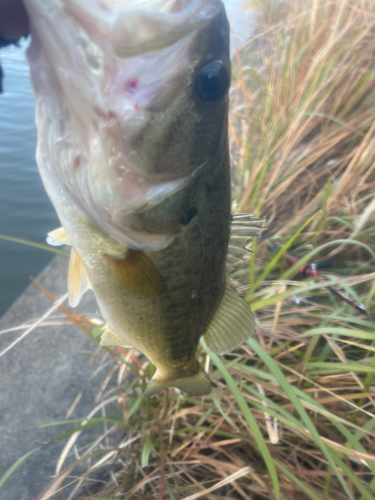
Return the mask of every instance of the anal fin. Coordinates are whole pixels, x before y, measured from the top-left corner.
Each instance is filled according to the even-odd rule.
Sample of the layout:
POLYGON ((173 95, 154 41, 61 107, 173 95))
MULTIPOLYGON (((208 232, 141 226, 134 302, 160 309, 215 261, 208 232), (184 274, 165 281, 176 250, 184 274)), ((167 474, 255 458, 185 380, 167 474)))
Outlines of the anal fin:
POLYGON ((48 233, 47 239, 47 243, 53 246, 69 245, 71 244, 69 239, 63 227, 60 227, 48 233))
POLYGON ((76 307, 79 303, 83 295, 87 290, 91 288, 88 275, 85 267, 83 262, 81 258, 74 248, 72 247, 71 251, 71 255, 69 264, 68 275, 68 292, 69 294, 68 299, 70 307, 76 307))
POLYGON ((230 285, 228 280, 223 298, 210 323, 204 335, 204 339, 208 347, 217 354, 222 354, 230 352, 243 343, 255 332, 255 321, 254 316, 249 306, 230 285))
POLYGON ((103 334, 102 332, 101 338, 100 345, 110 347, 114 346, 118 346, 127 348, 131 348, 132 347, 129 342, 115 333, 111 327, 107 324, 106 324, 103 329, 103 334))

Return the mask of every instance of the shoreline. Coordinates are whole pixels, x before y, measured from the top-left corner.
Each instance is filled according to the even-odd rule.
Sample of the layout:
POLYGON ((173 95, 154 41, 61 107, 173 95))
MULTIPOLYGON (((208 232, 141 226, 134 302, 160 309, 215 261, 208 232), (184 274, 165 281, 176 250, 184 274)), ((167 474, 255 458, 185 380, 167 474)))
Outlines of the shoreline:
MULTIPOLYGON (((55 324, 38 327, 0 357, 0 384, 0 477, 19 459, 28 452, 63 434, 75 426, 69 425, 40 428, 39 425, 66 419, 68 411, 82 390, 81 398, 69 418, 85 418, 93 408, 104 377, 109 372, 105 368, 109 361, 107 353, 96 345, 82 332, 68 321, 63 321, 63 315, 54 313, 55 324)), ((1 490, 1 500, 19 500, 25 498, 36 498, 51 480, 60 454, 66 442, 66 438, 36 452, 27 458, 8 479, 1 490)), ((0 320, 0 331, 35 321, 50 309, 53 304, 31 283, 0 320)), ((61 297, 66 291, 66 282, 68 259, 58 255, 36 278, 54 297, 61 297)), ((98 310, 95 299, 91 291, 84 296, 76 312, 93 315, 98 310)), ((0 339, 0 354, 5 350, 25 329, 1 334, 0 339)), ((77 459, 74 455, 65 461, 63 468, 77 459)), ((117 382, 114 378, 108 385, 115 388, 117 382)))

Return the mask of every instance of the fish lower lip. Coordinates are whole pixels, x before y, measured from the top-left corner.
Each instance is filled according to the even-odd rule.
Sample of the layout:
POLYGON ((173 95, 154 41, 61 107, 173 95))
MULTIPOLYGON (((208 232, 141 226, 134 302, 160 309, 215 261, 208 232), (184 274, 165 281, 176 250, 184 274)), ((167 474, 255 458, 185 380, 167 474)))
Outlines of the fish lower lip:
POLYGON ((119 13, 112 27, 110 37, 112 46, 115 53, 118 57, 123 58, 131 57, 163 49, 173 44, 182 38, 192 33, 207 23, 218 13, 220 8, 219 3, 208 3, 204 0, 191 0, 179 10, 173 11, 169 13, 153 12, 149 12, 141 9, 132 11, 125 11, 121 14, 119 13))

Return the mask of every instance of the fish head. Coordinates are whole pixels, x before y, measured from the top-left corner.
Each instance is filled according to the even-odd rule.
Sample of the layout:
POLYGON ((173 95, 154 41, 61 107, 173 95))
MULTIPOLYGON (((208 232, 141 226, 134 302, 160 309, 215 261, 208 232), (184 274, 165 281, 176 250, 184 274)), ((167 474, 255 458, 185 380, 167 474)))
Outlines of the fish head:
POLYGON ((227 132, 228 92, 230 81, 229 26, 221 0, 25 0, 31 23, 32 42, 27 52, 36 99, 36 117, 39 138, 37 158, 45 185, 58 213, 61 203, 70 203, 108 235, 132 248, 159 250, 169 245, 178 231, 177 221, 184 193, 201 171, 211 167, 227 132), (164 215, 164 223, 153 230, 136 222, 139 213, 142 220, 167 202, 169 215, 164 215))

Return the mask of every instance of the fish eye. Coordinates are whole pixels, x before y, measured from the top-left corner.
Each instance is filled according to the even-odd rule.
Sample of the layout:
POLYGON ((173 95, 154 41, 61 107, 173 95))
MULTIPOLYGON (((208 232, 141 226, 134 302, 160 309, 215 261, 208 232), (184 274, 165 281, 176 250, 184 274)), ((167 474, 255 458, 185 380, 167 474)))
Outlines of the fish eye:
POLYGON ((202 99, 207 103, 214 103, 222 99, 227 92, 230 84, 230 78, 224 63, 220 60, 216 60, 207 64, 201 68, 196 80, 196 90, 201 99, 202 99))

